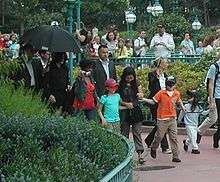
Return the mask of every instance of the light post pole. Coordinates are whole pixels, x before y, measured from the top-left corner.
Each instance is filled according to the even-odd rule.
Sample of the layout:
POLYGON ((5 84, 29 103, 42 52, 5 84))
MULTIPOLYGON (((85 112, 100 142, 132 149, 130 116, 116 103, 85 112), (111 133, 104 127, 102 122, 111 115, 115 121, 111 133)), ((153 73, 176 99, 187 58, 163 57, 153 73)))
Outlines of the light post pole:
MULTIPOLYGON (((67 5, 67 31, 72 34, 73 32, 73 12, 74 4, 76 1, 76 6, 77 14, 76 12, 77 20, 77 29, 80 29, 80 11, 81 1, 79 0, 65 0, 65 1, 67 5)), ((70 83, 72 86, 73 82, 73 66, 75 66, 75 62, 73 60, 73 53, 71 52, 69 52, 69 61, 68 59, 69 73, 70 83)), ((77 56, 78 60, 79 62, 81 57, 80 53, 79 52, 77 56)))
MULTIPOLYGON (((72 26, 73 24, 73 9, 75 0, 66 0, 67 6, 67 31, 72 34, 73 30, 72 26)), ((71 52, 69 52, 69 58, 68 62, 69 70, 69 75, 70 83, 72 86, 73 82, 73 53, 71 52)))
POLYGON ((172 13, 174 14, 178 14, 178 3, 179 5, 178 0, 173 0, 172 3, 172 13))
POLYGON ((134 24, 136 20, 136 16, 130 8, 128 11, 125 11, 125 17, 127 24, 127 31, 130 39, 131 35, 133 22, 134 24))
POLYGON ((197 34, 198 30, 200 30, 202 26, 198 19, 197 14, 194 21, 192 24, 192 29, 195 30, 195 42, 197 46, 197 34))
POLYGON ((151 1, 149 1, 149 4, 147 8, 147 12, 149 15, 149 25, 151 25, 152 21, 152 14, 153 6, 151 5, 151 1))
POLYGON ((152 15, 157 17, 163 14, 163 8, 159 2, 159 0, 155 0, 155 2, 152 9, 152 15))

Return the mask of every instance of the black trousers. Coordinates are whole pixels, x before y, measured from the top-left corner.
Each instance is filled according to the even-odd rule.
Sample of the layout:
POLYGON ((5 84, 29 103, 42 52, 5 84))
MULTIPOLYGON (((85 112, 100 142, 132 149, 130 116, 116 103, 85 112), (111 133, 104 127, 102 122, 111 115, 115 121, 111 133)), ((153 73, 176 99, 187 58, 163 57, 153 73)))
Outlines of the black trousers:
POLYGON ((218 142, 219 144, 220 136, 220 99, 215 99, 217 110, 217 116, 218 114, 217 123, 217 130, 214 135, 213 138, 214 141, 213 141, 215 145, 219 145, 218 142))
MULTIPOLYGON (((152 115, 152 119, 155 121, 155 125, 154 127, 145 139, 145 143, 149 146, 150 146, 154 139, 155 134, 157 130, 156 120, 157 110, 157 105, 152 105, 154 106, 150 106, 150 110, 152 115)), ((168 142, 167 140, 166 133, 165 135, 161 141, 161 145, 162 151, 164 151, 169 148, 168 142)))

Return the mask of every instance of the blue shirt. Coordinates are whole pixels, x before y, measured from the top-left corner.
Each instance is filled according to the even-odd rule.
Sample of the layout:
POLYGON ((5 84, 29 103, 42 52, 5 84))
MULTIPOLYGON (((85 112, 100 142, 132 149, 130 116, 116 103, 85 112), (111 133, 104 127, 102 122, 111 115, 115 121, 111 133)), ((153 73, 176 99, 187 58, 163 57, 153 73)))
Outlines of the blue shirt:
POLYGON ((119 94, 117 93, 116 93, 112 95, 105 95, 101 96, 100 102, 103 106, 104 110, 104 117, 108 123, 113 123, 118 122, 120 121, 119 114, 119 106, 121 99, 119 94))
POLYGON ((178 121, 181 121, 184 116, 184 123, 189 126, 193 126, 197 127, 198 126, 199 116, 201 114, 203 115, 207 115, 209 111, 207 110, 208 111, 203 111, 203 109, 201 107, 197 106, 196 107, 194 111, 191 110, 191 106, 193 106, 189 103, 188 103, 184 105, 186 109, 186 112, 185 112, 181 110, 180 115, 179 113, 178 121))
POLYGON ((204 48, 202 47, 197 47, 196 49, 196 53, 200 55, 202 55, 204 52, 204 48))
POLYGON ((182 52, 186 55, 188 55, 195 54, 194 45, 192 41, 190 40, 186 41, 188 40, 183 40, 180 45, 180 46, 184 47, 182 48, 182 52))
MULTIPOLYGON (((209 69, 207 74, 207 78, 208 78, 214 81, 215 80, 216 72, 216 68, 214 64, 212 64, 209 69)), ((214 93, 214 98, 216 98, 220 99, 220 75, 219 73, 216 81, 216 83, 214 93)), ((220 69, 220 61, 219 59, 216 63, 218 64, 218 65, 220 69)))

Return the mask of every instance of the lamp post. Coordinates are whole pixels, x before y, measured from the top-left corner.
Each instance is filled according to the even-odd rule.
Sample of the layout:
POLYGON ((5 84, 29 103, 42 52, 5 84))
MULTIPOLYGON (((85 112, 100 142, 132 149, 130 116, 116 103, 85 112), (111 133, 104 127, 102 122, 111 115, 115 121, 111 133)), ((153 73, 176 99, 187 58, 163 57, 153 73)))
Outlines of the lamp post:
POLYGON ((178 14, 178 4, 179 4, 178 0, 173 0, 172 3, 172 13, 174 14, 178 14))
POLYGON ((130 38, 131 36, 132 26, 134 22, 135 24, 136 18, 136 16, 130 8, 128 11, 125 11, 125 19, 127 23, 127 31, 129 35, 130 38))
MULTIPOLYGON (((73 9, 75 0, 66 0, 67 6, 67 31, 72 34, 73 16, 73 9)), ((73 53, 71 52, 69 52, 69 58, 68 62, 69 70, 69 75, 70 83, 72 86, 73 82, 73 53)))
POLYGON ((155 2, 152 9, 152 15, 157 17, 163 14, 163 8, 159 2, 159 0, 155 0, 155 2))
POLYGON ((196 46, 197 44, 197 36, 196 38, 198 30, 200 30, 202 26, 202 25, 199 21, 197 15, 196 16, 194 22, 192 24, 192 29, 195 30, 195 35, 196 39, 195 37, 196 46))
POLYGON ((152 21, 152 14, 153 6, 151 5, 151 1, 149 1, 149 4, 147 8, 147 12, 149 13, 149 25, 151 25, 152 21))
MULTIPOLYGON (((80 9, 81 1, 79 0, 65 0, 65 1, 67 5, 67 31, 72 34, 73 30, 73 11, 75 1, 76 3, 77 12, 76 10, 77 13, 76 15, 77 17, 77 29, 80 29, 80 9)), ((69 61, 68 59, 69 73, 70 83, 72 86, 73 82, 73 66, 75 66, 75 62, 73 60, 73 53, 71 52, 69 52, 69 61)), ((77 56, 78 60, 79 61, 81 57, 80 52, 77 56)))

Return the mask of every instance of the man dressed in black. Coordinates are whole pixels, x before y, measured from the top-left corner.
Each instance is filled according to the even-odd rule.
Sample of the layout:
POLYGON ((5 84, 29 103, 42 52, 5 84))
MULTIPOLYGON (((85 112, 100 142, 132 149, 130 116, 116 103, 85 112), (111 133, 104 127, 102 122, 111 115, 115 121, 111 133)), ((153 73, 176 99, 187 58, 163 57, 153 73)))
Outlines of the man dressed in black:
POLYGON ((38 92, 39 91, 43 88, 42 79, 43 81, 43 69, 40 60, 35 56, 34 55, 35 51, 34 51, 32 46, 28 44, 27 44, 20 48, 22 53, 20 57, 19 56, 20 69, 13 75, 10 78, 16 82, 17 84, 19 81, 23 81, 25 86, 26 87, 38 92))
POLYGON ((92 73, 93 78, 95 82, 97 94, 99 98, 100 97, 105 94, 105 81, 110 78, 117 80, 116 71, 115 67, 114 62, 110 61, 108 58, 108 49, 106 45, 101 45, 98 50, 99 58, 100 59, 95 61, 95 66, 92 73))

